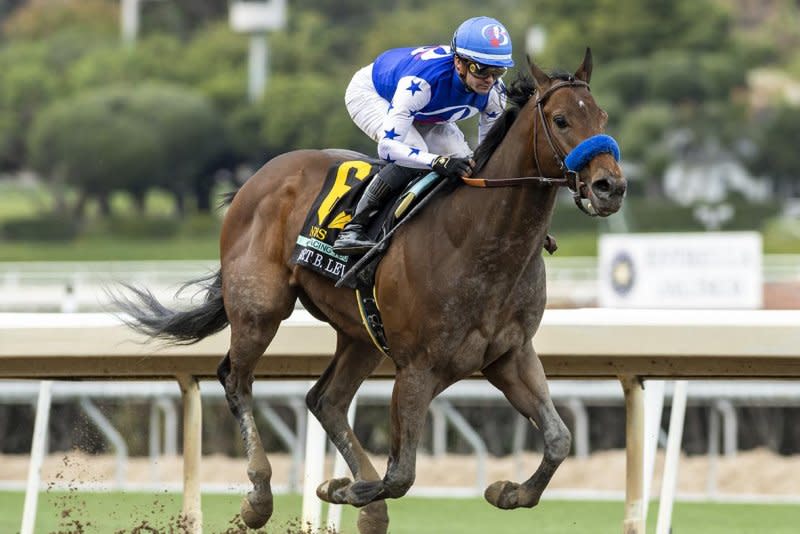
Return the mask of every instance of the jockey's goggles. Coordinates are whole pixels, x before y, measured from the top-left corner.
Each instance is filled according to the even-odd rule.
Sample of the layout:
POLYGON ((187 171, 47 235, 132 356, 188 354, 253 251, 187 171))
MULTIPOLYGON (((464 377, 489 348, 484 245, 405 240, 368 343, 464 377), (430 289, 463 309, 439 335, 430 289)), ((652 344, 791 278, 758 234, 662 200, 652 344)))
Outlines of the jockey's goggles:
POLYGON ((508 69, 504 67, 486 66, 472 61, 468 61, 468 71, 475 77, 481 79, 486 79, 490 77, 497 79, 504 75, 508 69))

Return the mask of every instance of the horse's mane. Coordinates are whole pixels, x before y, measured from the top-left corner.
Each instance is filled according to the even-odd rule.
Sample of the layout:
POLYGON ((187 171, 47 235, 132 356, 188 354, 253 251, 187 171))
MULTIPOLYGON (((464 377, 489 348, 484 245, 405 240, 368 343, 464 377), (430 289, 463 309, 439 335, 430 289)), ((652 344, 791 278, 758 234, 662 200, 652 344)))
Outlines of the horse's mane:
MULTIPOLYGON (((520 111, 535 93, 536 89, 533 79, 520 71, 516 77, 506 89, 507 101, 507 107, 503 114, 498 118, 475 151, 473 157, 476 163, 474 174, 480 172, 504 138, 518 116, 520 111)), ((573 79, 572 75, 564 71, 555 71, 548 74, 553 78, 567 81, 573 79)))
POLYGON ((237 189, 232 191, 225 192, 220 195, 220 200, 217 208, 220 209, 230 205, 233 201, 233 200, 239 189, 237 186, 237 189))

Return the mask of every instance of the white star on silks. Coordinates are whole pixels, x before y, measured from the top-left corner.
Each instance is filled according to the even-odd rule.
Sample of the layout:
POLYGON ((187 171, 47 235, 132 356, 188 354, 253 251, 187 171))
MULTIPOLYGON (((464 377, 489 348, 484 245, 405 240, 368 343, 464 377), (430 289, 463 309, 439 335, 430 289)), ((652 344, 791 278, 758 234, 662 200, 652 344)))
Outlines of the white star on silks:
POLYGON ((397 133, 393 127, 391 130, 384 130, 385 134, 385 138, 392 139, 396 139, 394 138, 399 137, 400 134, 397 133))
POLYGON ((409 155, 409 156, 418 155, 420 154, 420 149, 412 147, 410 152, 409 155))
POLYGON ((412 81, 410 85, 407 89, 407 90, 411 91, 412 95, 412 96, 418 91, 422 91, 421 86, 420 88, 421 82, 416 81, 412 81))

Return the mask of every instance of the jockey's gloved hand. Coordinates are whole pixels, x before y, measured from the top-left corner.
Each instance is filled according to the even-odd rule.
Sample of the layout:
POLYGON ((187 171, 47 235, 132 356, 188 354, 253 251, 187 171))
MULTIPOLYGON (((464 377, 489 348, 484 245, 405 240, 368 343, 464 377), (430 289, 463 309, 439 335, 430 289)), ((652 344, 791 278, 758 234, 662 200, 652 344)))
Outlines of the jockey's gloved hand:
POLYGON ((457 180, 464 176, 471 176, 475 162, 470 158, 466 158, 439 156, 432 163, 431 168, 442 176, 453 180, 457 180))

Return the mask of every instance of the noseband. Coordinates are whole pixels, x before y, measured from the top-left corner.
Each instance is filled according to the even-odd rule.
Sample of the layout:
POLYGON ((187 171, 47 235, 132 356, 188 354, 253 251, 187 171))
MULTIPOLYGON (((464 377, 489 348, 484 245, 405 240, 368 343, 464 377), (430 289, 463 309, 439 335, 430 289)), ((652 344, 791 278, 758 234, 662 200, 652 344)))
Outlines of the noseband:
POLYGON ((581 211, 590 216, 597 216, 596 212, 589 201, 584 204, 583 200, 588 200, 587 185, 580 179, 579 172, 593 157, 601 153, 610 153, 619 161, 619 147, 612 137, 605 135, 597 135, 584 140, 567 155, 555 142, 550 127, 545 117, 543 109, 545 103, 554 92, 565 87, 585 87, 589 90, 589 83, 571 78, 567 80, 561 80, 554 84, 536 99, 536 105, 539 121, 534 121, 533 136, 534 159, 538 176, 488 180, 479 178, 461 178, 467 185, 478 187, 505 187, 532 183, 566 187, 570 189, 575 204, 581 211), (538 129, 541 122, 545 138, 552 152, 556 164, 562 173, 562 178, 546 177, 542 175, 538 152, 538 129))

